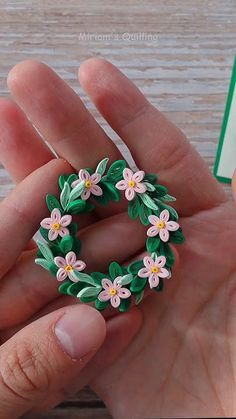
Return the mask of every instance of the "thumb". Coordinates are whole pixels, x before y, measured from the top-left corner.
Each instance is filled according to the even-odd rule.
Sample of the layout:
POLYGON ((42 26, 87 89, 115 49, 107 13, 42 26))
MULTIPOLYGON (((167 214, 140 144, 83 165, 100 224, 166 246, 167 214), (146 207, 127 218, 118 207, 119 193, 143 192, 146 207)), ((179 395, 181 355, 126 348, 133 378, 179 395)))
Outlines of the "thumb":
POLYGON ((106 330, 105 321, 100 313, 91 307, 83 305, 73 305, 56 311, 32 323, 17 333, 0 347, 0 419, 17 418, 31 410, 39 410, 51 407, 59 403, 65 396, 67 390, 91 357, 95 354, 105 339, 106 330))

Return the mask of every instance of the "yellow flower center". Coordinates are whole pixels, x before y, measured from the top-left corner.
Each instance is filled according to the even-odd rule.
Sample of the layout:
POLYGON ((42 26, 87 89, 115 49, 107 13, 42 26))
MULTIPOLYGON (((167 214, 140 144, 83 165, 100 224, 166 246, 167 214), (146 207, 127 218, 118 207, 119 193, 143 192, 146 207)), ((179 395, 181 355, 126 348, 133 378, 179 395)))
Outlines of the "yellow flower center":
POLYGON ((128 182, 129 187, 134 188, 136 186, 136 182, 133 180, 132 180, 128 182))
POLYGON ((165 228, 165 222, 161 221, 160 220, 157 224, 157 228, 161 229, 165 228))
POLYGON ((159 268, 155 266, 154 265, 151 269, 151 272, 154 273, 158 273, 159 272, 159 268))
POLYGON ((112 297, 113 296, 117 294, 117 290, 115 288, 111 288, 109 291, 109 293, 112 297))
POLYGON ((92 186, 92 182, 89 180, 88 179, 85 183, 85 187, 88 189, 90 189, 92 186))
POLYGON ((57 222, 53 224, 52 227, 53 230, 59 230, 61 226, 60 223, 57 222))
POLYGON ((66 265, 64 269, 65 269, 66 272, 70 272, 73 271, 73 267, 70 265, 66 265))

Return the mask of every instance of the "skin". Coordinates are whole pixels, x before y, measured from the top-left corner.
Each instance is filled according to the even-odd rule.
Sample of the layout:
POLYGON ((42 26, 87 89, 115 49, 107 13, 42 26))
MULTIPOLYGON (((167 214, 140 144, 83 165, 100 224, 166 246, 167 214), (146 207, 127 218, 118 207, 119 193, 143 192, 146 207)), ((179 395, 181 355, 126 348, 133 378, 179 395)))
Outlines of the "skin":
MULTIPOLYGON (((235 274, 236 220, 235 204, 225 194, 210 173, 204 162, 178 129, 147 101, 138 89, 116 68, 105 60, 89 59, 80 66, 79 75, 80 84, 102 115, 128 146, 139 168, 149 172, 156 172, 160 180, 177 199, 176 207, 181 217, 180 223, 186 236, 186 243, 178 248, 178 267, 174 269, 173 280, 168 282, 162 294, 150 293, 140 305, 124 315, 107 314, 107 337, 102 347, 80 373, 79 378, 70 377, 65 387, 70 390, 79 388, 88 382, 106 403, 114 418, 131 417, 235 416, 236 412, 235 392, 236 370, 236 348, 234 334, 236 323, 235 309, 236 297, 235 274)), ((42 63, 27 61, 14 66, 9 75, 7 82, 15 101, 0 100, 0 153, 2 162, 19 186, 0 208, 11 227, 14 215, 18 221, 11 229, 10 240, 6 223, 1 226, 0 243, 1 254, 12 252, 11 258, 1 256, 0 311, 2 341, 5 345, 14 333, 41 316, 74 301, 66 297, 58 297, 56 283, 33 262, 35 253, 30 240, 46 210, 42 203, 44 194, 55 187, 53 181, 60 172, 72 170, 64 160, 55 161, 51 152, 43 143, 31 124, 35 125, 41 134, 53 147, 59 156, 66 160, 76 169, 95 165, 99 159, 107 156, 114 160, 120 157, 119 152, 84 106, 79 98, 55 73, 42 63), (12 239, 20 220, 24 220, 20 231, 23 236, 12 245, 12 239), (29 206, 31 199, 36 199, 35 205, 29 206)), ((121 204, 96 213, 82 221, 80 236, 84 244, 81 258, 87 261, 89 269, 102 269, 114 258, 123 263, 142 256, 145 231, 139 224, 128 219, 125 205, 121 204)), ((55 404, 55 394, 47 399, 47 406, 55 404)), ((236 193, 236 180, 232 186, 236 193)))

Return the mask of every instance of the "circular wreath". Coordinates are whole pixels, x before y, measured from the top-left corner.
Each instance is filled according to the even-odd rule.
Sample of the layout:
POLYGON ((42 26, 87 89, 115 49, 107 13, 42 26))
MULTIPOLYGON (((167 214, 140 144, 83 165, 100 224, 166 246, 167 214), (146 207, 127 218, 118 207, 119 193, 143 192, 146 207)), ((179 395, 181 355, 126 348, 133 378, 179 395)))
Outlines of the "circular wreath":
POLYGON ((139 304, 143 297, 145 288, 150 288, 158 292, 163 289, 163 279, 171 279, 171 273, 174 262, 174 255, 169 243, 181 243, 185 240, 182 231, 178 223, 178 215, 175 209, 166 203, 176 200, 168 192, 167 188, 158 183, 156 174, 146 174, 140 170, 134 173, 128 168, 125 160, 116 160, 107 171, 108 158, 104 158, 98 165, 95 172, 90 168, 80 170, 78 174, 64 175, 59 176, 59 186, 61 191, 59 200, 54 196, 47 194, 46 203, 51 215, 41 221, 39 230, 43 239, 37 240, 38 250, 35 262, 47 270, 60 281, 59 291, 64 294, 77 297, 84 303, 95 302, 95 307, 99 310, 103 310, 110 305, 122 311, 126 311, 130 307, 132 296, 134 296, 135 304, 139 304), (72 216, 90 212, 95 208, 95 204, 107 205, 111 201, 119 202, 121 198, 121 191, 125 191, 125 196, 128 201, 128 213, 130 218, 134 220, 138 218, 144 226, 148 226, 147 232, 146 249, 149 254, 141 260, 136 261, 127 266, 122 266, 114 261, 109 265, 108 273, 97 272, 85 273, 86 263, 78 259, 81 247, 81 242, 77 234, 77 225, 73 220, 72 216))

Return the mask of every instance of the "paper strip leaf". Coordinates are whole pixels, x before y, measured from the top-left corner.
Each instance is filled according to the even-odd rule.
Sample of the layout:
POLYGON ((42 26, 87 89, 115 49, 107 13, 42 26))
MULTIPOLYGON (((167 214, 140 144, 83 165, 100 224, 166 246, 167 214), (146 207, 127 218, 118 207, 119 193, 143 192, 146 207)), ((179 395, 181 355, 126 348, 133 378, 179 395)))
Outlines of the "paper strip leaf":
POLYGON ((63 209, 65 210, 66 207, 69 200, 70 192, 70 188, 68 183, 66 182, 65 181, 63 189, 60 195, 60 201, 63 209))
POLYGON ((140 303, 144 296, 144 290, 143 290, 135 296, 135 304, 138 305, 140 303))
POLYGON ((97 284, 93 278, 89 275, 81 272, 75 271, 74 270, 73 275, 79 280, 77 281, 81 281, 89 284, 95 286, 97 286, 97 284))
POLYGON ((69 202, 71 202, 75 200, 80 197, 83 191, 85 186, 85 182, 81 180, 80 183, 75 186, 70 193, 69 198, 69 202))
POLYGON ((151 209, 156 210, 158 210, 158 206, 157 205, 154 201, 148 194, 144 193, 143 194, 139 194, 140 197, 145 205, 151 209))
POLYGON ((127 285, 131 283, 133 279, 133 275, 131 274, 126 274, 128 275, 124 275, 119 282, 122 286, 127 285))
POLYGON ((85 297, 97 297, 102 288, 101 286, 99 287, 86 287, 80 291, 77 295, 78 298, 85 297))
POLYGON ((96 169, 96 173, 98 173, 102 176, 103 176, 106 170, 107 165, 109 160, 109 158, 104 158, 98 165, 96 169))
POLYGON ((38 241, 36 242, 39 248, 39 249, 44 257, 45 257, 45 259, 49 261, 54 262, 54 257, 52 252, 46 243, 45 243, 38 241))

